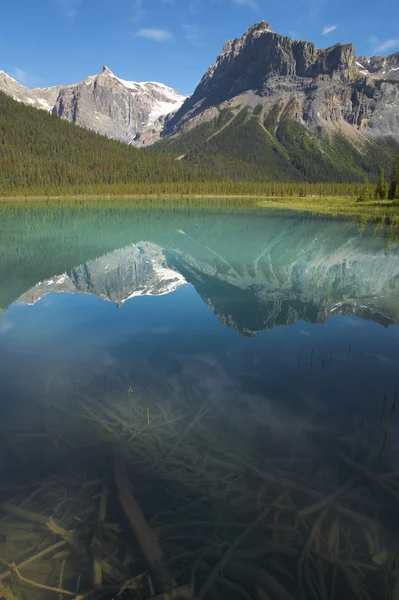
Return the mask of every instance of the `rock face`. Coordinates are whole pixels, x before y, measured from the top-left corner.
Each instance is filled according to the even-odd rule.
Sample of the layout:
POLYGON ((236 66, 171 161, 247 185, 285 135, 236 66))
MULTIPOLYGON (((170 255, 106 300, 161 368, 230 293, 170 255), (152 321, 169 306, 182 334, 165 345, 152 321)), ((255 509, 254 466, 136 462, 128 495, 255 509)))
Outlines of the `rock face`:
POLYGON ((227 42, 216 61, 205 74, 191 97, 186 100, 178 112, 167 120, 163 136, 177 131, 193 117, 216 106, 222 108, 254 104, 253 95, 257 95, 257 104, 264 105, 280 102, 280 113, 286 115, 285 108, 289 106, 292 114, 287 115, 305 124, 311 131, 333 126, 347 136, 357 131, 375 136, 391 135, 399 139, 399 53, 386 57, 356 57, 353 44, 339 44, 320 51, 311 43, 304 41, 297 41, 273 32, 268 23, 262 21, 249 29, 242 38, 227 42))
POLYGON ((52 111, 52 105, 47 102, 45 98, 39 98, 30 90, 5 73, 4 71, 0 71, 0 91, 10 96, 15 100, 42 110, 52 111))
MULTIPOLYGON (((130 143, 136 138, 137 134, 144 131, 161 130, 166 115, 178 109, 184 101, 184 97, 165 85, 151 82, 140 83, 122 80, 115 76, 109 68, 105 67, 99 75, 89 77, 75 85, 63 86, 57 89, 58 93, 53 110, 54 114, 87 128, 94 130, 111 138, 130 143)), ((52 90, 42 90, 37 88, 32 91, 39 98, 47 99, 52 90)))
POLYGON ((387 57, 381 56, 375 56, 371 58, 364 56, 360 56, 356 57, 356 63, 361 73, 370 77, 378 79, 384 79, 390 81, 399 81, 399 52, 397 52, 387 57))
POLYGON ((29 90, 8 76, 4 72, 0 72, 0 90, 16 99, 34 107, 46 109, 54 114, 111 138, 131 144, 143 131, 149 134, 160 133, 166 115, 180 108, 185 98, 172 89, 160 83, 148 82, 141 83, 122 80, 115 75, 105 66, 99 75, 91 76, 76 84, 29 90))

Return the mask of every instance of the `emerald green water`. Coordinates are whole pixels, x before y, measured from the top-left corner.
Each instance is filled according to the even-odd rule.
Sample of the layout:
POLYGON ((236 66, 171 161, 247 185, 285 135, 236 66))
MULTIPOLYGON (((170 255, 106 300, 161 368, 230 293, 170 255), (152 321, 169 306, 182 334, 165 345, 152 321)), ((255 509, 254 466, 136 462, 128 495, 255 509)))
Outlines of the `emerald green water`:
MULTIPOLYGON (((389 228, 358 227, 356 222, 298 214, 250 210, 136 209, 120 205, 49 205, 0 208, 0 502, 20 503, 40 486, 47 488, 26 506, 76 529, 76 501, 97 507, 99 490, 87 497, 81 484, 100 479, 109 493, 109 521, 123 524, 124 536, 113 555, 105 541, 101 551, 119 572, 119 577, 104 575, 101 597, 114 597, 124 582, 148 567, 124 520, 115 489, 112 463, 123 452, 146 518, 154 525, 169 565, 179 585, 193 582, 196 596, 209 598, 382 598, 396 593, 396 564, 392 568, 399 543, 397 512, 399 492, 396 395, 399 382, 399 248, 389 228), (258 519, 260 523, 236 544, 236 537, 258 519), (136 560, 124 564, 121 546, 136 560), (228 548, 237 544, 234 554, 223 559, 228 548), (260 517, 269 503, 273 510, 260 517)), ((87 562, 67 560, 65 588, 75 590, 79 567, 84 591, 91 589, 91 541, 97 512, 79 520, 91 531, 84 545, 87 562)), ((23 548, 6 537, 22 528, 21 522, 0 509, 0 558, 10 563, 23 548)), ((32 579, 58 588, 61 563, 56 559, 31 572, 32 579)), ((18 598, 58 597, 57 593, 22 585, 16 578, 13 589, 18 598)), ((29 524, 30 556, 49 541, 40 540, 37 525, 29 524)))

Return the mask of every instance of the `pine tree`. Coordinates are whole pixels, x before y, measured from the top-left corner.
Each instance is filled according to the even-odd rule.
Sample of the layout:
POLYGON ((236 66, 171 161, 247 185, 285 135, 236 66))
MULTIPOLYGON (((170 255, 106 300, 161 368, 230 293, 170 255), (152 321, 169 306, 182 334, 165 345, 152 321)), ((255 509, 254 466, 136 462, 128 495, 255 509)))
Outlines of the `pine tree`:
POLYGON ((375 191, 375 198, 378 199, 385 200, 387 196, 387 186, 385 178, 385 172, 383 168, 381 168, 378 182, 375 191))
POLYGON ((358 198, 357 199, 358 201, 363 202, 369 201, 372 197, 370 185, 368 179, 367 179, 364 185, 358 198))
POLYGON ((389 191, 389 198, 392 200, 399 200, 399 153, 396 157, 393 169, 391 183, 389 191))

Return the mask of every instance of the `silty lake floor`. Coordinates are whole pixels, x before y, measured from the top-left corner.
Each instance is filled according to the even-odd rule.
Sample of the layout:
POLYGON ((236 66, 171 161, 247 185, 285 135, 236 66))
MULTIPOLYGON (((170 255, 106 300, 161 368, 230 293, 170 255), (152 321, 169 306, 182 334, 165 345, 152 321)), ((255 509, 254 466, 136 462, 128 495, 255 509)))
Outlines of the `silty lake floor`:
POLYGON ((399 479, 397 470, 399 310, 398 248, 389 231, 359 228, 352 222, 299 215, 266 213, 106 209, 56 209, 50 204, 40 209, 2 210, 0 225, 0 305, 4 312, 0 322, 0 502, 0 588, 18 599, 72 597, 95 589, 95 597, 151 598, 177 590, 183 598, 396 598, 399 479), (133 484, 133 494, 162 551, 162 573, 155 568, 130 524, 122 498, 128 480, 133 484))

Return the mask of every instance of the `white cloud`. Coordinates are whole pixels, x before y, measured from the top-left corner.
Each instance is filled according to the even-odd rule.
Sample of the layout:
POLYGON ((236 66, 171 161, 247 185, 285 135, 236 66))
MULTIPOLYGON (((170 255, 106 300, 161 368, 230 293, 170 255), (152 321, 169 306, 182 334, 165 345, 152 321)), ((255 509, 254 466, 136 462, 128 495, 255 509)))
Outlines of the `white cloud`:
POLYGON ((132 12, 133 10, 132 20, 133 22, 137 22, 141 19, 144 14, 144 11, 142 7, 142 0, 133 0, 132 5, 132 12))
POLYGON ((258 10, 258 4, 257 0, 233 0, 234 3, 240 6, 248 6, 256 10, 257 8, 258 10))
POLYGON ((53 0, 54 4, 60 9, 62 15, 72 20, 78 15, 78 10, 77 12, 76 5, 81 0, 53 0))
POLYGON ((185 39, 193 43, 198 42, 200 35, 201 29, 198 25, 194 24, 184 24, 183 23, 182 28, 184 32, 185 39))
POLYGON ((29 83, 29 77, 28 73, 24 70, 17 67, 13 69, 10 74, 14 79, 20 83, 25 84, 25 85, 29 83))
POLYGON ((383 53, 387 51, 392 50, 399 47, 399 39, 389 39, 382 43, 378 44, 374 51, 377 53, 383 53))
POLYGON ((15 325, 13 325, 15 324, 11 321, 2 320, 0 323, 0 334, 4 334, 13 329, 15 325))
POLYGON ((137 35, 154 41, 160 42, 164 42, 173 39, 173 34, 167 30, 148 28, 140 29, 137 35))
POLYGON ((337 29, 337 25, 327 25, 329 26, 325 26, 322 31, 322 35, 327 35, 337 29))
POLYGON ((10 76, 23 85, 31 87, 32 86, 38 85, 42 82, 41 78, 33 74, 29 73, 25 70, 18 67, 16 67, 11 71, 9 72, 10 76))

